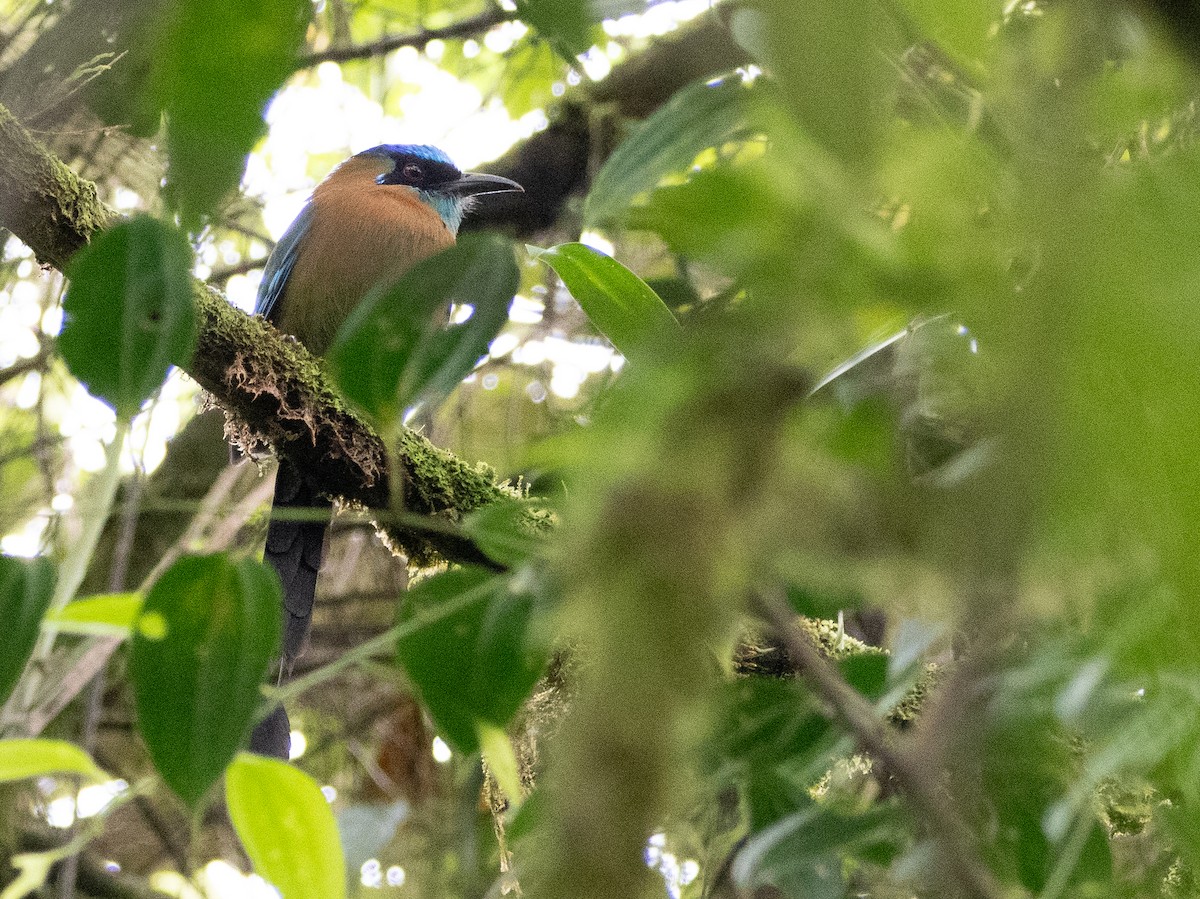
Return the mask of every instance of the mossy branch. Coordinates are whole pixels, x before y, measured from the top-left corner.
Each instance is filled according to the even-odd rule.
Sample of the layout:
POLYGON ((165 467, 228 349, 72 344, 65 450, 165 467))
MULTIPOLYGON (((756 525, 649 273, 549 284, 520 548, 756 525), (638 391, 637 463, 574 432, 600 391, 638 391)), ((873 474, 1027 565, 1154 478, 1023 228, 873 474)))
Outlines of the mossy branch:
MULTIPOLYGON (((372 509, 390 508, 385 445, 369 425, 347 408, 330 386, 317 359, 269 325, 232 307, 219 291, 197 280, 193 292, 199 320, 199 339, 195 357, 185 369, 229 413, 326 488, 328 494, 372 509)), ((61 270, 92 234, 114 223, 120 215, 100 201, 95 185, 83 179, 39 145, 4 106, 0 104, 0 224, 27 244, 42 263, 61 270)), ((429 529, 401 526, 386 528, 397 547, 420 562, 437 555, 453 562, 487 562, 474 543, 446 525, 491 502, 513 494, 495 483, 487 467, 464 462, 411 431, 404 431, 395 449, 404 476, 403 505, 405 512, 436 517, 429 529)))

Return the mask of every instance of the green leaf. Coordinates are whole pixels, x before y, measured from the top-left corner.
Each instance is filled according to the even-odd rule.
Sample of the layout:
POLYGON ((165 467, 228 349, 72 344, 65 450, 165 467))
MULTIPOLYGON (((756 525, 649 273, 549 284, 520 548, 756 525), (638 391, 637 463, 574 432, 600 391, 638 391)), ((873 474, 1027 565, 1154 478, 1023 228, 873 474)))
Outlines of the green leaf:
POLYGON ((683 88, 625 139, 609 157, 595 178, 585 204, 585 222, 594 225, 620 220, 638 197, 649 192, 666 176, 685 172, 701 152, 746 134, 750 128, 749 99, 761 89, 754 85, 746 85, 740 76, 731 76, 716 82, 698 82, 683 88))
POLYGON ((42 558, 29 559, 0 555, 0 619, 4 624, 0 638, 0 704, 6 701, 19 680, 36 644, 42 619, 51 603, 55 581, 55 568, 49 560, 42 558))
POLYGON ((507 319, 509 305, 519 285, 519 274, 510 243, 495 234, 466 235, 457 245, 415 266, 398 283, 375 290, 348 316, 327 356, 333 376, 344 395, 369 415, 378 429, 387 433, 398 423, 403 412, 419 402, 434 405, 446 396, 469 374, 507 319), (443 328, 444 312, 451 304, 471 304, 473 311, 468 321, 443 328))
POLYGON ((794 810, 797 802, 806 799, 808 786, 829 767, 829 753, 836 742, 836 734, 809 694, 792 681, 750 677, 727 685, 718 727, 708 746, 715 769, 736 772, 738 783, 742 786, 751 825, 761 827, 794 810))
POLYGON ((280 639, 280 586, 273 570, 251 559, 235 561, 224 555, 180 558, 150 590, 136 623, 130 665, 138 717, 138 725, 155 765, 169 786, 188 804, 195 808, 247 736, 260 698, 259 688, 280 639))
POLYGON ((636 275, 614 259, 582 243, 566 243, 535 253, 536 257, 553 268, 593 323, 612 343, 616 349, 631 360, 652 359, 670 347, 668 341, 679 333, 678 322, 660 298, 636 275))
POLYGON ((336 815, 336 823, 345 859, 346 866, 349 871, 358 871, 370 858, 377 858, 393 840, 398 830, 409 818, 413 810, 407 799, 398 799, 389 803, 370 801, 347 805, 340 805, 336 815))
POLYGON ((519 18, 536 31, 569 63, 575 63, 575 57, 585 52, 593 45, 592 22, 587 0, 515 0, 519 18))
POLYGON ((797 242, 811 242, 825 252, 832 234, 828 222, 817 225, 808 202, 795 196, 801 181, 790 176, 791 189, 780 183, 782 159, 773 151, 762 158, 733 165, 724 163, 701 171, 680 185, 665 185, 654 191, 646 204, 631 209, 626 223, 632 228, 652 231, 660 235, 674 253, 715 266, 724 274, 750 286, 766 284, 775 291, 792 289, 814 274, 808 257, 798 254, 797 242))
POLYGON ((732 13, 732 29, 770 71, 781 88, 780 94, 808 135, 852 171, 869 170, 882 129, 883 114, 894 105, 888 96, 894 74, 886 59, 899 57, 903 47, 879 0, 768 0, 760 5, 741 7, 732 13))
POLYGON ((343 851, 332 811, 318 784, 309 776, 287 763, 241 752, 229 767, 226 777, 226 799, 231 820, 257 874, 271 882, 285 899, 338 899, 346 896, 346 875, 343 851))
POLYGON ((862 606, 862 596, 850 589, 834 590, 825 587, 791 584, 786 587, 786 595, 789 606, 798 614, 817 619, 836 619, 839 611, 852 610, 862 606))
POLYGON ((886 847, 897 841, 902 833, 900 816, 895 805, 879 804, 860 815, 849 816, 832 809, 813 804, 809 805, 750 836, 735 859, 732 871, 734 881, 741 887, 755 887, 765 884, 774 885, 790 896, 802 896, 808 899, 841 899, 845 892, 842 857, 859 849, 869 851, 874 858, 879 855, 881 846, 886 847))
POLYGON ((0 741, 0 782, 9 782, 34 777, 63 774, 76 774, 95 781, 103 781, 109 779, 107 774, 99 768, 86 752, 76 745, 65 741, 49 739, 9 739, 0 741))
POLYGON ((140 592, 126 592, 100 595, 79 599, 47 615, 44 623, 61 633, 97 636, 111 636, 125 638, 129 636, 142 607, 144 597, 140 592))
POLYGON ((540 549, 542 541, 532 527, 529 504, 515 500, 502 500, 489 503, 465 518, 462 525, 464 531, 487 556, 502 565, 513 568, 526 561, 540 549))
POLYGON ((882 696, 887 680, 888 656, 881 653, 851 655, 839 660, 838 665, 845 680, 857 691, 874 700, 882 696))
POLYGON ((166 139, 169 158, 167 196, 191 228, 239 183, 247 155, 266 129, 262 115, 268 101, 295 67, 312 11, 308 0, 261 0, 252 4, 235 0, 181 0, 170 5, 172 14, 158 43, 150 91, 167 116, 166 139))
POLYGON ((547 657, 544 648, 532 639, 533 595, 515 588, 512 579, 476 568, 465 568, 443 573, 413 588, 407 597, 400 621, 416 621, 448 602, 470 597, 468 604, 421 627, 398 640, 398 659, 423 699, 437 727, 454 748, 467 753, 479 750, 479 723, 503 728, 520 708, 544 668, 547 657))
POLYGON ((20 899, 33 893, 45 884, 54 865, 62 860, 58 852, 51 851, 38 853, 18 853, 11 856, 10 864, 20 872, 8 885, 0 895, 0 899, 20 899))
POLYGON ((170 365, 185 365, 192 356, 196 339, 196 326, 190 279, 191 249, 179 230, 147 216, 136 216, 98 235, 72 259, 66 270, 70 283, 63 303, 65 322, 57 345, 72 374, 87 386, 90 392, 111 405, 122 419, 132 417, 164 381, 170 365))
POLYGON ((1001 5, 987 0, 953 0, 947 3, 934 0, 901 0, 900 5, 920 27, 924 34, 959 62, 968 66, 974 71, 978 70, 978 61, 986 54, 989 34, 1002 15, 1001 5))
POLYGON ((508 800, 511 808, 515 808, 519 806, 523 797, 519 771, 519 765, 510 739, 506 731, 502 728, 484 721, 477 721, 477 734, 482 755, 498 785, 508 800))

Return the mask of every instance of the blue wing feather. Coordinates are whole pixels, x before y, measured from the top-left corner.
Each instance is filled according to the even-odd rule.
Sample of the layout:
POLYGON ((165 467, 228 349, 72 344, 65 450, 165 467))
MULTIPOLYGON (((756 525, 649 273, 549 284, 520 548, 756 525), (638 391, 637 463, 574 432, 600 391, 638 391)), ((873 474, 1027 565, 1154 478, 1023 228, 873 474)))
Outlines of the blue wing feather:
POLYGON ((280 298, 283 294, 299 254, 299 246, 312 222, 314 211, 311 203, 306 205, 284 234, 268 258, 259 287, 254 313, 273 321, 280 298))

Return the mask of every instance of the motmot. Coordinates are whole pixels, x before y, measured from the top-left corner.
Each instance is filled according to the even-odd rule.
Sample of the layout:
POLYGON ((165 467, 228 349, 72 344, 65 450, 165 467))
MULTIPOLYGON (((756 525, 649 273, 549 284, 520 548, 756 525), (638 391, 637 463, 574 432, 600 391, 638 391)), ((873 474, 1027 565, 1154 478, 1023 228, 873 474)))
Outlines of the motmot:
MULTIPOLYGON (((306 205, 268 256, 254 310, 319 356, 327 352, 346 317, 375 286, 396 281, 414 265, 453 245, 460 226, 476 197, 486 194, 524 190, 519 184, 502 176, 460 172, 445 152, 431 145, 385 145, 359 152, 340 164, 316 187, 306 205)), ((273 509, 313 509, 304 519, 271 516, 264 557, 278 572, 283 588, 283 631, 280 675, 290 670, 309 632, 331 503, 322 490, 282 458, 277 473, 273 509)), ((255 728, 250 747, 260 753, 287 759, 291 725, 281 705, 255 728)))

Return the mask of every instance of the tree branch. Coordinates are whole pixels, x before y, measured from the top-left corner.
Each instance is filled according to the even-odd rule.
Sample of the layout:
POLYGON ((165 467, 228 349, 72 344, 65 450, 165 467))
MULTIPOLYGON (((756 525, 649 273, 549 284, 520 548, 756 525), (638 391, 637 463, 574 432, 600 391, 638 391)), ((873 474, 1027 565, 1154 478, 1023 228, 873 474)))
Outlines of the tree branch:
MULTIPOLYGON (((651 114, 684 86, 699 79, 723 74, 751 61, 750 55, 734 40, 721 16, 706 14, 657 40, 615 68, 606 78, 596 83, 586 82, 569 91, 560 105, 552 112, 549 126, 516 146, 484 169, 517 181, 525 187, 525 194, 496 194, 474 211, 464 224, 464 230, 499 228, 524 238, 558 222, 569 197, 587 185, 590 165, 607 158, 616 142, 611 131, 596 127, 606 117, 623 128, 627 119, 641 119, 651 114)), ((717 9, 726 10, 736 4, 724 0, 717 9)))
POLYGON ((473 36, 504 22, 511 21, 517 18, 517 12, 504 10, 494 5, 482 13, 440 28, 421 29, 410 33, 388 36, 366 44, 330 48, 305 54, 300 61, 300 67, 309 67, 328 61, 339 63, 382 55, 402 47, 414 47, 423 48, 431 41, 473 36))
POLYGON ((952 870, 967 894, 978 899, 1003 899, 1008 895, 981 857, 975 836, 944 793, 936 766, 897 746, 895 732, 882 721, 868 702, 836 672, 809 637, 796 625, 794 612, 778 597, 760 595, 755 597, 754 604, 759 615, 775 628, 790 657, 800 665, 802 675, 830 709, 833 717, 852 733, 862 746, 895 780, 940 843, 952 870))
MULTIPOLYGON (((199 319, 199 347, 185 371, 213 395, 223 408, 323 486, 330 495, 373 509, 391 508, 385 447, 373 430, 343 404, 329 385, 319 361, 297 343, 285 340, 270 324, 234 309, 218 291, 196 280, 193 292, 199 319)), ((116 221, 119 215, 99 201, 95 185, 79 178, 67 166, 44 150, 4 107, 0 105, 0 223, 30 246, 41 262, 61 269, 92 234, 116 221)), ((404 477, 403 506, 405 512, 433 516, 445 525, 512 492, 494 483, 491 470, 464 462, 411 431, 404 431, 396 449, 404 477)), ((459 562, 491 564, 468 538, 451 528, 387 527, 395 544, 418 563, 436 556, 459 562)))

